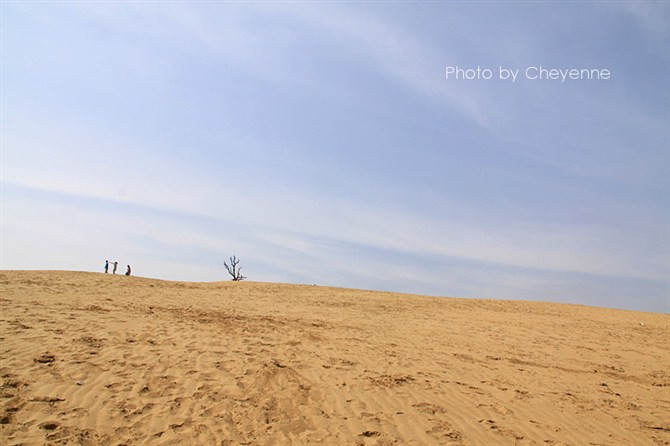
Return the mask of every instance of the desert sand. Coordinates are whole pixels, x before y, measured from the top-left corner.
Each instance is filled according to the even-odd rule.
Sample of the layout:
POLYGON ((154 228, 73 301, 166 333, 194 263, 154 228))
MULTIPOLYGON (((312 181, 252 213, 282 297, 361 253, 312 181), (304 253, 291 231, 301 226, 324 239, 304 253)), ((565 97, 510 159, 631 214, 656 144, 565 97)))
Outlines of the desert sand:
POLYGON ((438 298, 313 286, 244 282, 184 283, 96 273, 40 271, 0 271, 0 445, 137 445, 282 445, 286 444, 369 445, 670 445, 670 315, 537 302, 438 298))

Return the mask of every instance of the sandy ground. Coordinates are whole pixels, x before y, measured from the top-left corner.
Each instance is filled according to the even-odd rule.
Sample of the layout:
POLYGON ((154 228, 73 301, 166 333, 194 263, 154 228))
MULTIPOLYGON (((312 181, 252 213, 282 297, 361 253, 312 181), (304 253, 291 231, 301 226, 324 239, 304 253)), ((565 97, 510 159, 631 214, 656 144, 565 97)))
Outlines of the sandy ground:
POLYGON ((641 445, 670 444, 670 315, 643 313, 547 303, 435 298, 331 288, 246 282, 182 283, 94 273, 16 271, 0 271, 0 444, 167 445, 371 444, 448 445, 641 445))

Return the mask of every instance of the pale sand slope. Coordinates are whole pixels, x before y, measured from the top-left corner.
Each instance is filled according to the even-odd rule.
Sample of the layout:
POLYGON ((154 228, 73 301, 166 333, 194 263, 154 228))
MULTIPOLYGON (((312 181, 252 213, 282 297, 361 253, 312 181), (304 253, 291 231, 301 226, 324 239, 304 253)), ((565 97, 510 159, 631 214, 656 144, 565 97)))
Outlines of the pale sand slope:
POLYGON ((106 444, 115 445, 346 444, 591 445, 670 444, 670 316, 548 303, 435 298, 319 287, 244 282, 180 283, 94 273, 0 271, 0 418, 0 444, 106 444))

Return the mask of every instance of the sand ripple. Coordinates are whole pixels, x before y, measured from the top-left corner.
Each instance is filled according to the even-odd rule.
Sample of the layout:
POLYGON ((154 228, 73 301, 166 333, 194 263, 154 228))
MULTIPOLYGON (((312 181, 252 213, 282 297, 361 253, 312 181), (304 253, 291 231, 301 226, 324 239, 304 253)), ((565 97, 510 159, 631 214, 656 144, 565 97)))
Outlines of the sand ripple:
POLYGON ((307 444, 398 445, 500 445, 670 444, 670 316, 545 303, 430 298, 330 288, 245 282, 200 284, 171 282, 90 273, 1 271, 0 282, 0 444, 127 445, 243 445, 307 444))

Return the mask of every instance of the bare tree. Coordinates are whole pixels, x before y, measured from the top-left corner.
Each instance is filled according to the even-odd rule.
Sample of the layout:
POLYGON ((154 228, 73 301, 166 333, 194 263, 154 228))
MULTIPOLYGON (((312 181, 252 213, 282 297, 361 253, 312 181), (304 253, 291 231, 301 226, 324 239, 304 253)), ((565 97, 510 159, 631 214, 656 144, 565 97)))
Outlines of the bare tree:
POLYGON ((224 265, 229 274, 232 276, 232 281, 240 281, 245 279, 246 277, 241 274, 241 267, 238 267, 239 261, 236 256, 232 256, 229 260, 230 261, 230 265, 224 261, 224 265))

